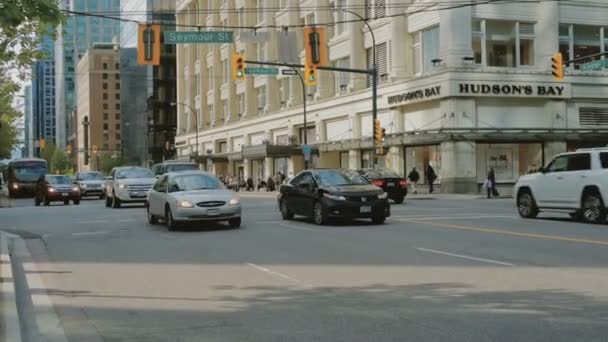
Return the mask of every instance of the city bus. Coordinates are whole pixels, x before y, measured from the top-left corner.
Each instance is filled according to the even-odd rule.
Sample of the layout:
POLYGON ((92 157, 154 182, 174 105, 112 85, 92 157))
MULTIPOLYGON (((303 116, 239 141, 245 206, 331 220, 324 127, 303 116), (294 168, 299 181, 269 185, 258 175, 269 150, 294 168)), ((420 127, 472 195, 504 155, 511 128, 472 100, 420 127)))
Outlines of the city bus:
POLYGON ((36 186, 39 179, 47 173, 47 163, 45 159, 31 158, 23 158, 9 161, 2 169, 4 185, 8 187, 9 196, 12 198, 22 194, 34 194, 36 190, 36 186))

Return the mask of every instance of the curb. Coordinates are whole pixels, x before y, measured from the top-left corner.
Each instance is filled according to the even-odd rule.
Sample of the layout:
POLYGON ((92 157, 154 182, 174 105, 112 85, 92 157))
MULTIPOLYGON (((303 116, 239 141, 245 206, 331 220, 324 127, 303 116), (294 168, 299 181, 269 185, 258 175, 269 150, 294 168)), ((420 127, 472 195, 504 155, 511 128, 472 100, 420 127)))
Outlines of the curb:
POLYGON ((0 298, 1 312, 0 331, 2 331, 2 341, 13 342, 18 342, 22 341, 19 317, 16 301, 16 295, 14 277, 12 270, 12 261, 8 246, 8 238, 7 234, 0 232, 0 275, 2 278, 0 289, 0 298))

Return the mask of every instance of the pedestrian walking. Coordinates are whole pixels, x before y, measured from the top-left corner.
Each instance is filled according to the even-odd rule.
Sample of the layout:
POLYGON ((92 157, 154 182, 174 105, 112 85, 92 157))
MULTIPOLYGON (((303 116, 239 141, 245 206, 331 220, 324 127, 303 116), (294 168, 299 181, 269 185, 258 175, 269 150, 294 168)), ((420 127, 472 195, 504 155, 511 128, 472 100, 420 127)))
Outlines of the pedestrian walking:
POLYGON ((427 179, 429 186, 429 193, 433 193, 434 187, 433 189, 433 184, 437 178, 437 175, 434 170, 430 163, 429 163, 427 167, 426 172, 427 179))
POLYGON ((251 177, 247 178, 247 186, 246 190, 249 191, 253 191, 254 189, 254 185, 253 181, 251 177))
POLYGON ((417 172, 416 167, 413 167, 413 168, 408 175, 408 178, 410 182, 411 186, 411 192, 415 194, 417 194, 416 183, 419 181, 420 177, 419 173, 417 172))
POLYGON ((496 189, 495 173, 493 168, 490 168, 490 169, 487 175, 486 183, 487 199, 491 198, 491 196, 495 196, 496 197, 500 195, 496 189))

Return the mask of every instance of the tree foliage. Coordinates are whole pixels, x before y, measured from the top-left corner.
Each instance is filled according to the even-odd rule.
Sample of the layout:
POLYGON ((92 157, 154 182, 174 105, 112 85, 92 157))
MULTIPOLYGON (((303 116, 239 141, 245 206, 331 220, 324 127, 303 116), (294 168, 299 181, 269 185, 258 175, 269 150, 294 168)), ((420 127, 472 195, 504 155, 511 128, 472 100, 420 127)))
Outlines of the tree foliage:
POLYGON ((17 120, 21 117, 22 113, 13 108, 12 102, 15 92, 20 88, 17 84, 11 80, 2 72, 2 68, 0 68, 0 159, 10 158, 12 149, 17 143, 17 129, 15 125, 17 120))
POLYGON ((51 163, 52 168, 48 169, 54 172, 58 171, 62 174, 71 174, 71 163, 69 158, 65 152, 62 149, 56 148, 55 149, 52 156, 51 163))
POLYGON ((121 156, 114 156, 114 158, 111 154, 107 153, 102 155, 100 163, 101 165, 101 171, 102 171, 106 174, 108 174, 114 167, 123 166, 128 164, 128 160, 125 158, 121 156))

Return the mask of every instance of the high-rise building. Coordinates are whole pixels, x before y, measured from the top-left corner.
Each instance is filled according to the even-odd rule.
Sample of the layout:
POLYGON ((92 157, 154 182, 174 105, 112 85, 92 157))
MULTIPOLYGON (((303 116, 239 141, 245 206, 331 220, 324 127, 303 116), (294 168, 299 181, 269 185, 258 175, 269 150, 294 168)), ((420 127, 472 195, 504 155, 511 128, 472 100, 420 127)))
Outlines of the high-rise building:
POLYGON ((32 85, 26 85, 23 92, 24 94, 24 146, 22 154, 25 157, 33 157, 34 155, 35 138, 34 137, 34 126, 32 123, 33 119, 32 96, 32 85))
MULTIPOLYGON (((125 156, 130 162, 145 165, 154 162, 159 162, 172 156, 164 147, 168 145, 173 147, 176 125, 176 108, 169 104, 176 101, 176 92, 175 49, 170 45, 161 45, 161 62, 159 66, 147 66, 137 64, 138 25, 132 22, 123 22, 121 28, 121 36, 120 40, 121 48, 120 56, 121 60, 121 82, 122 102, 123 142, 125 156)), ((162 23, 161 32, 165 30, 174 30, 175 18, 174 14, 175 2, 159 0, 123 0, 121 4, 121 16, 127 18, 141 22, 162 23)))
MULTIPOLYGON (((80 15, 68 15, 66 22, 57 28, 57 34, 55 46, 56 96, 56 143, 61 149, 65 146, 72 131, 71 124, 73 120, 69 117, 76 108, 76 90, 75 85, 76 79, 75 68, 81 58, 93 43, 110 43, 120 32, 120 21, 92 16, 80 15)), ((120 9, 120 0, 61 0, 60 8, 80 12, 105 14, 111 16, 116 15, 120 9)))
POLYGON ((304 100, 299 78, 286 75, 247 75, 245 80, 234 81, 231 76, 230 57, 233 52, 244 52, 246 60, 271 61, 281 60, 278 43, 283 28, 295 33, 300 64, 304 63, 303 25, 324 27, 326 31, 329 65, 371 70, 375 50, 379 79, 377 98, 378 118, 387 134, 383 142, 386 155, 378 157, 378 164, 405 175, 415 166, 421 174, 421 182, 428 182, 424 172, 430 164, 439 176, 435 181, 444 192, 477 192, 482 185, 490 168, 494 169, 496 181, 508 192, 519 175, 544 164, 555 153, 588 146, 605 146, 608 129, 608 80, 601 75, 607 70, 599 61, 592 67, 580 67, 608 51, 607 8, 594 7, 592 16, 586 3, 553 1, 523 2, 511 5, 496 1, 482 5, 451 6, 451 1, 436 2, 427 10, 428 1, 341 0, 289 1, 261 0, 232 1, 180 0, 176 4, 177 25, 180 31, 196 31, 207 26, 244 27, 234 30, 234 44, 177 44, 178 101, 193 107, 179 106, 177 146, 179 155, 187 158, 195 151, 202 151, 201 162, 217 174, 241 174, 254 180, 264 179, 278 171, 294 174, 304 168, 302 143, 305 133, 313 149, 309 167, 364 169, 372 166, 372 90, 370 78, 365 75, 319 70, 317 87, 307 87, 304 100), (551 55, 561 51, 565 60, 586 56, 595 56, 569 65, 564 80, 556 81, 551 74, 551 55), (302 100, 308 101, 307 131, 303 119, 302 100), (368 19, 365 23, 351 12, 368 19))
POLYGON ((83 56, 77 66, 77 105, 78 109, 75 113, 77 126, 76 142, 73 150, 78 151, 76 159, 79 170, 101 170, 100 162, 106 154, 118 156, 122 154, 121 133, 122 129, 121 120, 121 110, 120 71, 120 66, 118 50, 118 46, 114 44, 93 44, 83 56), (83 151, 90 151, 90 160, 86 160, 87 154, 83 151))

